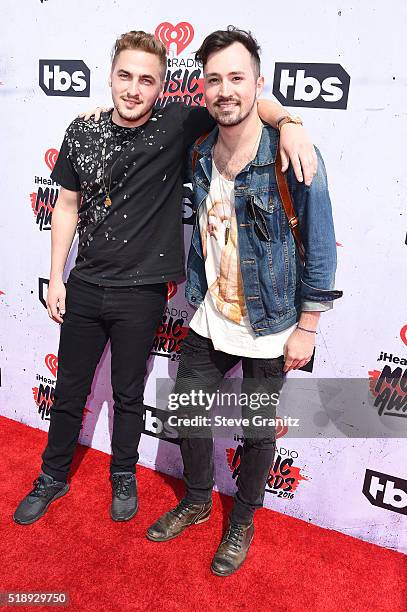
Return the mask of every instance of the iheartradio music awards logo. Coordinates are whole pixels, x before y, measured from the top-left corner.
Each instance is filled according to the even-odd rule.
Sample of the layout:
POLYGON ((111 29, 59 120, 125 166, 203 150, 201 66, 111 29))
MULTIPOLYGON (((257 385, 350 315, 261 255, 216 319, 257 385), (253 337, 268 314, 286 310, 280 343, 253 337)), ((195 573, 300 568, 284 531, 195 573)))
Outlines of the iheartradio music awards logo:
POLYGON ((175 25, 168 22, 163 22, 158 25, 155 31, 155 37, 164 44, 168 52, 167 65, 167 70, 164 89, 162 97, 157 101, 157 105, 163 107, 167 104, 176 101, 180 101, 190 106, 204 105, 203 94, 203 76, 201 68, 196 62, 192 52, 188 54, 185 50, 189 47, 194 37, 194 28, 189 22, 181 22, 175 25))
MULTIPOLYGON (((51 229, 52 213, 56 203, 59 193, 59 188, 56 182, 48 178, 41 176, 34 176, 34 190, 30 195, 30 200, 32 209, 36 223, 40 231, 51 229)), ((55 165, 59 153, 57 149, 51 148, 45 152, 44 159, 45 164, 51 172, 55 165)))
POLYGON ((58 358, 53 354, 47 354, 44 359, 45 365, 52 376, 50 379, 48 372, 46 376, 39 374, 36 375, 37 386, 32 387, 34 400, 42 420, 50 421, 50 410, 54 401, 55 386, 58 367, 58 358))
MULTIPOLYGON (((381 351, 377 360, 380 364, 381 369, 373 369, 368 372, 370 380, 370 389, 373 399, 375 408, 378 408, 378 415, 388 417, 407 418, 407 358, 389 352, 381 351)), ((407 346, 407 325, 404 325, 400 330, 399 336, 404 345, 407 346)))
POLYGON ((167 304, 162 319, 161 323, 156 331, 152 349, 150 354, 166 358, 172 361, 179 361, 182 342, 187 335, 189 330, 187 323, 190 314, 185 310, 179 308, 171 304, 171 300, 177 293, 178 288, 175 282, 168 282, 167 304))
MULTIPOLYGON (((46 367, 48 371, 46 375, 40 374, 36 374, 36 385, 32 389, 34 401, 42 420, 46 421, 50 421, 50 411, 54 402, 55 396, 55 387, 58 368, 58 357, 51 353, 45 356, 44 361, 46 367), (50 372, 52 377, 48 377, 50 372)), ((86 406, 84 409, 82 425, 87 414, 91 412, 86 406)))
MULTIPOLYGON (((297 451, 279 447, 276 452, 272 466, 270 469, 265 486, 265 492, 272 494, 279 498, 286 499, 293 499, 298 488, 302 481, 307 481, 311 479, 301 473, 301 467, 294 465, 299 456, 297 451)), ((226 448, 226 455, 227 463, 232 474, 232 479, 237 479, 239 474, 242 454, 243 454, 243 447, 240 443, 236 448, 226 448)), ((278 436, 276 431, 276 438, 278 436)))

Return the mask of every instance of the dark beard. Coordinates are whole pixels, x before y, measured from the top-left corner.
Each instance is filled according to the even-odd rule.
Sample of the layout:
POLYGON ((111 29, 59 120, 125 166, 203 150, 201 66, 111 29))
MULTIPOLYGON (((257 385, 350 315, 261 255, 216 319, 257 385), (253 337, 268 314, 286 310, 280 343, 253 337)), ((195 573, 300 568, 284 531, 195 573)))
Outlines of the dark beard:
POLYGON ((232 127, 238 125, 244 121, 249 115, 252 112, 253 108, 257 101, 256 94, 251 107, 244 115, 240 115, 235 118, 225 118, 219 117, 215 110, 213 117, 221 127, 232 127))

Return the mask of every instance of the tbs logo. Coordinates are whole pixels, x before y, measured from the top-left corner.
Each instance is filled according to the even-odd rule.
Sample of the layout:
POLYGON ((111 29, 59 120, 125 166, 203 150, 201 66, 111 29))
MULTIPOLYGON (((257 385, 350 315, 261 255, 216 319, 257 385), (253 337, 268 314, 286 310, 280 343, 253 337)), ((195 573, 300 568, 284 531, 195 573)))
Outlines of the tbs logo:
POLYGON ((276 63, 275 68, 273 87, 273 94, 284 106, 342 109, 347 108, 350 81, 350 77, 340 64, 326 64, 312 63, 308 64, 276 63))
POLYGON ((407 480, 385 474, 367 469, 363 487, 363 493, 373 505, 407 515, 407 480))
POLYGON ((39 84, 41 88, 47 96, 66 96, 89 97, 90 93, 90 70, 82 60, 39 60, 39 84))
POLYGON ((49 283, 49 279, 39 277, 38 282, 38 296, 39 300, 43 305, 46 309, 47 307, 46 300, 49 283))

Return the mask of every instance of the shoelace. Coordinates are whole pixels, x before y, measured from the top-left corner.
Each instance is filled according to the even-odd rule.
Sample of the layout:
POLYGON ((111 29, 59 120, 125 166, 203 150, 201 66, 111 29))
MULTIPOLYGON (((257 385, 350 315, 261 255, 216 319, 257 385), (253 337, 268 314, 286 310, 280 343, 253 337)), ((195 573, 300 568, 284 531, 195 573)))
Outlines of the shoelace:
POLYGON ((43 497, 46 495, 47 487, 46 482, 43 476, 39 476, 33 483, 33 485, 34 489, 31 491, 30 496, 37 497, 43 497))
POLYGON ((232 543, 233 547, 240 548, 243 538, 243 529, 240 525, 231 523, 228 528, 225 534, 225 538, 224 539, 232 543))
POLYGON ((186 502, 184 501, 186 500, 181 500, 181 501, 171 512, 178 518, 180 518, 189 512, 190 508, 190 504, 186 502))
POLYGON ((112 477, 113 484, 115 495, 118 496, 122 495, 127 496, 129 495, 130 487, 132 480, 132 476, 127 475, 123 474, 113 474, 112 477))

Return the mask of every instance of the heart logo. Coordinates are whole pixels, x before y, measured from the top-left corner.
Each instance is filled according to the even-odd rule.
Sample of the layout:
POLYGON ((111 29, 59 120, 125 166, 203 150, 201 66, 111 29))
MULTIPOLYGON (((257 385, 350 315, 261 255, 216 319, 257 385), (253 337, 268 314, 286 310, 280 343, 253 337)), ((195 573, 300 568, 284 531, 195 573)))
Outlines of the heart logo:
POLYGON ((401 328, 400 333, 400 337, 404 344, 407 346, 407 325, 405 325, 401 328))
POLYGON ((45 363, 47 367, 50 371, 54 377, 56 377, 58 368, 58 357, 53 354, 47 354, 45 358, 45 363))
POLYGON ((178 55, 192 42, 194 35, 194 30, 192 24, 185 22, 181 22, 174 26, 168 22, 163 22, 157 26, 154 36, 164 44, 169 53, 171 43, 176 43, 177 55, 178 55))
POLYGON ((177 283, 172 281, 171 281, 167 283, 168 290, 167 291, 167 301, 169 301, 177 292, 177 283))
POLYGON ((276 439, 277 439, 284 436, 288 431, 288 426, 277 422, 275 430, 275 435, 276 439))
POLYGON ((52 171, 54 167, 59 153, 58 150, 51 148, 46 151, 44 158, 44 160, 48 168, 52 171))

